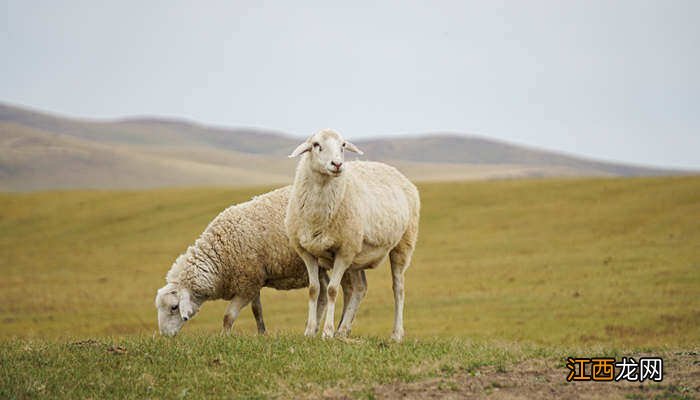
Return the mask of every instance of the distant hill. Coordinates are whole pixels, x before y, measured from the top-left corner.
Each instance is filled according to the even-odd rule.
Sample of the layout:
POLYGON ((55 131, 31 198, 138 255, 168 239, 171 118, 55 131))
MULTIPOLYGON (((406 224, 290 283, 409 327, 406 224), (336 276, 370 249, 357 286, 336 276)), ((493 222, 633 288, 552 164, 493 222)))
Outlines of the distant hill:
MULTIPOLYGON (((0 190, 7 191, 67 188, 136 188, 174 186, 234 186, 264 184, 282 184, 291 181, 295 162, 285 157, 300 140, 283 133, 264 129, 210 127, 188 121, 147 117, 107 121, 73 119, 0 103, 0 190)), ((585 175, 590 176, 614 175, 631 176, 672 174, 677 172, 596 161, 470 136, 441 133, 419 136, 407 136, 354 141, 366 152, 363 158, 390 162, 415 180, 451 180, 585 175)))
POLYGON ((507 143, 478 137, 443 133, 434 133, 429 135, 370 140, 360 142, 365 152, 381 159, 393 159, 418 162, 430 162, 485 165, 502 165, 543 166, 562 167, 580 171, 586 174, 607 174, 627 176, 641 176, 667 174, 672 171, 615 163, 596 161, 507 143))
POLYGON ((0 190, 5 191, 69 188, 140 188, 170 186, 203 186, 255 185, 262 183, 288 183, 293 162, 281 159, 276 167, 269 164, 274 161, 251 154, 219 151, 210 148, 192 147, 184 154, 182 149, 154 148, 135 148, 131 146, 107 145, 61 134, 54 134, 13 124, 0 123, 0 190))
POLYGON ((113 121, 94 121, 70 119, 0 103, 0 123, 12 123, 56 134, 63 134, 101 143, 143 145, 179 145, 186 146, 199 145, 256 154, 271 153, 293 146, 297 140, 276 131, 248 128, 235 128, 227 129, 203 126, 189 121, 151 118, 131 118, 113 121))

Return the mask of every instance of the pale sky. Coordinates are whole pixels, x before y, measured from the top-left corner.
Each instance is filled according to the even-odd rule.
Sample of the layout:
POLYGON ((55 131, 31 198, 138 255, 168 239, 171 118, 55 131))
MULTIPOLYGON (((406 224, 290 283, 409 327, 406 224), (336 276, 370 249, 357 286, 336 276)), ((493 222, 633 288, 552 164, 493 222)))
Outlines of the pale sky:
POLYGON ((207 125, 268 127, 302 137, 326 126, 337 129, 349 138, 443 131, 466 133, 603 159, 659 166, 700 168, 700 1, 483 1, 310 2, 298 1, 112 1, 16 1, 1 1, 0 62, 0 100, 76 117, 99 118, 151 115, 192 119, 207 125))

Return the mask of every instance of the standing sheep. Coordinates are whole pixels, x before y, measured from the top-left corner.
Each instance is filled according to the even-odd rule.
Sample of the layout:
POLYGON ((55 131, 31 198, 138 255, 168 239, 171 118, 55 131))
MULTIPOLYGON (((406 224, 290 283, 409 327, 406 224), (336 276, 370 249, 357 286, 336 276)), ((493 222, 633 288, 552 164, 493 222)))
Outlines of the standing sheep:
MULTIPOLYGON (((259 294, 262 287, 270 287, 281 290, 287 290, 308 287, 308 278, 304 264, 291 247, 284 228, 284 217, 291 188, 288 186, 256 197, 247 202, 227 208, 214 219, 192 246, 174 262, 166 277, 167 284, 158 290, 155 302, 158 312, 159 329, 163 335, 172 336, 178 333, 186 321, 195 315, 204 301, 222 299, 231 300, 224 315, 224 330, 229 331, 242 308, 251 302, 259 333, 265 331, 259 294)), ((324 296, 318 298, 319 319, 322 315, 327 300, 324 296)), ((343 287, 352 296, 350 281, 344 278, 343 287)), ((325 287, 327 276, 321 276, 321 283, 325 287)))
POLYGON ((293 151, 290 157, 302 156, 298 163, 290 197, 285 224, 291 244, 305 263, 309 278, 309 311, 305 335, 314 335, 317 328, 317 301, 320 289, 319 267, 333 267, 327 288, 328 304, 322 337, 326 338, 334 335, 334 306, 341 278, 347 270, 354 292, 340 322, 338 336, 346 335, 366 288, 361 270, 376 267, 389 255, 392 273, 395 308, 393 339, 399 341, 403 338, 404 273, 409 264, 417 240, 420 202, 418 190, 407 178, 394 168, 382 163, 357 161, 344 163, 344 149, 362 154, 353 144, 344 140, 339 133, 331 130, 324 130, 313 135, 293 151))

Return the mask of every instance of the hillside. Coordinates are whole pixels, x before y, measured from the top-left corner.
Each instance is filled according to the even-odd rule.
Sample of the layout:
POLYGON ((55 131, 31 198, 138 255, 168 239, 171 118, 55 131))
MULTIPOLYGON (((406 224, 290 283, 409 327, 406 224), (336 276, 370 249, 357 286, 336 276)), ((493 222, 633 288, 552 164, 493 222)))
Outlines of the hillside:
POLYGON ((359 142, 364 150, 380 159, 392 159, 419 162, 429 161, 434 162, 462 164, 491 165, 547 166, 565 168, 587 175, 609 174, 623 176, 646 176, 664 174, 662 170, 606 162, 594 161, 507 143, 478 137, 441 133, 429 135, 372 140, 359 142))
MULTIPOLYGON (((256 184, 280 184, 291 180, 294 162, 284 157, 300 140, 276 131, 248 128, 217 128, 186 121, 147 117, 108 121, 94 121, 71 119, 0 103, 0 191, 19 191, 64 188, 137 188, 179 186, 238 186, 256 184)), ((435 134, 424 136, 408 136, 355 141, 365 152, 365 159, 385 161, 395 165, 412 179, 422 181, 565 176, 643 176, 675 173, 669 171, 593 161, 476 137, 450 134, 435 134)))
POLYGON ((84 188, 141 188, 165 186, 206 186, 255 185, 260 183, 281 184, 289 181, 294 163, 283 159, 277 160, 252 154, 221 151, 207 147, 172 148, 164 147, 137 147, 122 145, 112 145, 78 138, 70 135, 50 133, 14 124, 0 123, 0 191, 84 188))

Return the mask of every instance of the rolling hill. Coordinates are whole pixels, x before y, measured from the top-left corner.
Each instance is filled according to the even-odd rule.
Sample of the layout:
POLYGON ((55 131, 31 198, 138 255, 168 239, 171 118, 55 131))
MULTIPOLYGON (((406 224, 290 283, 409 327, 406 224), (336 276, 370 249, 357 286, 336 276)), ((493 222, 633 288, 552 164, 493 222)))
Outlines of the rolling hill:
MULTIPOLYGON (((0 104, 0 191, 18 191, 69 188, 137 188, 179 186, 237 186, 259 184, 279 184, 291 181, 294 163, 285 157, 300 139, 276 131, 252 128, 224 128, 207 126, 188 121, 147 117, 107 121, 72 119, 7 104, 0 104)), ((475 137, 445 133, 355 141, 367 153, 364 158, 390 162, 415 180, 426 181, 559 176, 632 176, 674 174, 669 171, 596 161, 475 137)))

